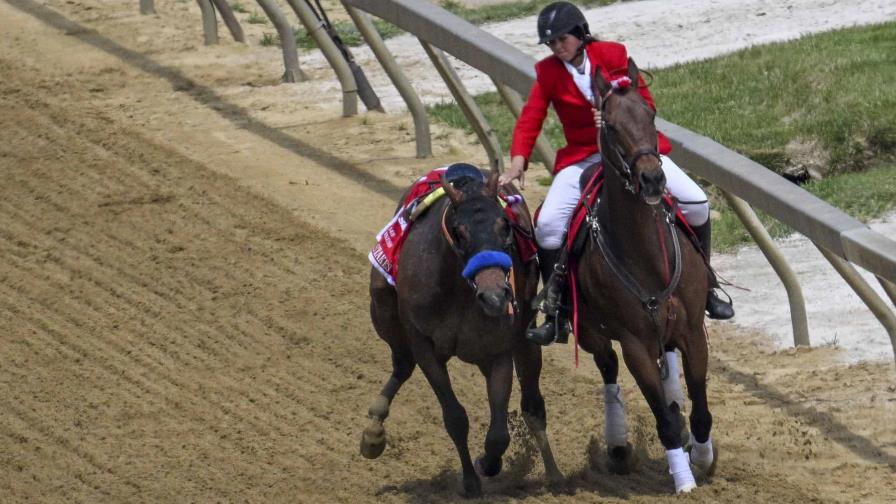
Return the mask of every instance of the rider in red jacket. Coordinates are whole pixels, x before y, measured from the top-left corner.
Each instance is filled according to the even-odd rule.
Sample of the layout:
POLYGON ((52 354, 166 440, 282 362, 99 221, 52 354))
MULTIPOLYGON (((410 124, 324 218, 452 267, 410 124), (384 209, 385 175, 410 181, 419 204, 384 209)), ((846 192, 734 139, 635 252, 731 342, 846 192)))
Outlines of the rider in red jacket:
MULTIPOLYGON (((547 113, 548 105, 553 106, 561 123, 567 144, 557 152, 553 181, 541 209, 536 229, 540 264, 547 294, 542 308, 546 315, 545 323, 527 333, 528 339, 543 344, 566 341, 569 330, 568 315, 559 302, 560 295, 565 288, 565 265, 558 262, 569 220, 580 195, 579 177, 586 167, 601 161, 597 140, 599 112, 595 110, 591 79, 598 70, 607 82, 628 76, 628 56, 625 46, 615 42, 597 41, 590 34, 587 22, 579 9, 570 3, 560 1, 546 6, 537 17, 539 42, 547 45, 554 54, 536 63, 536 80, 515 127, 511 148, 511 164, 498 181, 503 184, 522 177, 547 113)), ((671 151, 671 145, 662 133, 658 133, 658 145, 668 189, 680 202, 679 206, 700 240, 707 258, 710 251, 710 227, 708 201, 702 189, 666 155, 671 151)), ((706 309, 710 318, 727 319, 734 315, 731 304, 720 299, 714 290, 717 285, 714 280, 707 299, 706 309)), ((639 75, 637 88, 650 107, 656 110, 653 99, 643 79, 639 75)))

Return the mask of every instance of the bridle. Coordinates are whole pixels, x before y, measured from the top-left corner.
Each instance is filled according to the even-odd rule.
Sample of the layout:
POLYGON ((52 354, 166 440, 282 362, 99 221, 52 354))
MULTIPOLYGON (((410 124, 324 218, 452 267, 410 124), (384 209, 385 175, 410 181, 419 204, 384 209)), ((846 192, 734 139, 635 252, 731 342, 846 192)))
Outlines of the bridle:
POLYGON ((613 81, 612 86, 608 92, 602 96, 595 90, 595 95, 599 100, 599 109, 601 113, 600 131, 598 137, 599 150, 604 155, 605 165, 609 165, 621 179, 626 190, 633 194, 639 194, 640 186, 638 179, 634 176, 633 166, 642 156, 654 156, 662 166, 662 160, 656 147, 643 147, 636 149, 627 159, 618 141, 613 138, 611 131, 615 131, 615 127, 607 122, 605 118, 606 105, 610 98, 614 96, 614 91, 619 88, 618 81, 613 81))
MULTIPOLYGON (((447 224, 448 214, 453 205, 450 201, 442 213, 441 220, 441 228, 442 234, 448 244, 462 262, 464 262, 464 252, 458 247, 454 238, 447 224)), ((514 315, 518 310, 516 295, 513 267, 505 270, 505 284, 510 287, 511 295, 511 299, 508 308, 508 315, 514 315)), ((510 235, 501 252, 505 252, 514 247, 513 227, 511 221, 503 215, 500 217, 506 221, 511 230, 510 235)), ((475 277, 466 278, 467 283, 474 291, 478 291, 478 286, 475 281, 475 277)))

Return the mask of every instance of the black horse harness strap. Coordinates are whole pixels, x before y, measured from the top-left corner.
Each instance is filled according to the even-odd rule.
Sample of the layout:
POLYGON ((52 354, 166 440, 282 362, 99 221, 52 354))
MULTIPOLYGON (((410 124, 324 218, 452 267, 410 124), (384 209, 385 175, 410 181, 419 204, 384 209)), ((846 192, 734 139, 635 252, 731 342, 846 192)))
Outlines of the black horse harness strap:
POLYGON ((682 270, 682 257, 679 239, 670 215, 666 214, 665 222, 667 229, 672 236, 674 265, 672 278, 666 288, 657 294, 651 295, 645 291, 625 268, 613 253, 602 232, 596 213, 589 212, 588 220, 591 224, 591 235, 605 259, 609 267, 630 293, 640 300, 641 305, 650 315, 656 329, 656 333, 659 349, 661 378, 665 379, 668 374, 668 364, 665 357, 663 335, 659 318, 659 305, 668 299, 677 287, 680 281, 682 270))

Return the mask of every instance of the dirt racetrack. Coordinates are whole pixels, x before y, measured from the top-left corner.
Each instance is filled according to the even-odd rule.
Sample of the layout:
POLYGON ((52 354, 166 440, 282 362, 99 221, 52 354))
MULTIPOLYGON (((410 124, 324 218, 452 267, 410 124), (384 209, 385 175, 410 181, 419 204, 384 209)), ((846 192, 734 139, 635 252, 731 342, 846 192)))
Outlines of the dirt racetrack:
MULTIPOLYGON (((389 352, 372 332, 367 313, 367 246, 394 206, 394 197, 415 174, 452 160, 482 161, 482 153, 461 134, 434 127, 436 160, 415 160, 409 117, 371 114, 341 119, 336 85, 331 103, 302 102, 302 84, 278 85, 280 55, 273 49, 227 43, 203 48, 199 10, 192 4, 157 0, 158 16, 139 17, 136 2, 101 0, 5 0, 0 3, 0 419, 0 502, 456 502, 458 464, 434 396, 418 371, 400 391, 387 424, 389 446, 378 461, 363 460, 357 448, 368 405, 388 375, 389 352)), ((720 458, 718 474, 688 497, 675 497, 649 413, 629 374, 621 375, 634 439, 641 449, 641 464, 633 475, 616 476, 588 463, 589 444, 603 433, 599 376, 590 361, 575 369, 570 346, 547 348, 543 384, 554 451, 569 480, 569 493, 553 493, 542 484, 541 467, 520 435, 510 448, 506 474, 485 489, 487 502, 695 501, 700 502, 891 502, 896 492, 896 376, 891 362, 835 365, 836 348, 770 351, 762 337, 713 323, 709 395, 720 458)), ((471 447, 479 452, 488 419, 483 383, 477 369, 452 365, 456 390, 471 416, 471 447)))

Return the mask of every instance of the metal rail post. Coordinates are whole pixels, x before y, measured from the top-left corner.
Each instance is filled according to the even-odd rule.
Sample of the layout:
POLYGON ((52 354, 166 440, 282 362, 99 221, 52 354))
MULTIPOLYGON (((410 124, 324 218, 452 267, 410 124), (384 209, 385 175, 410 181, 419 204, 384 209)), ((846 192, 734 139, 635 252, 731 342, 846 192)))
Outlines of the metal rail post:
POLYGON ((884 327, 888 333, 894 353, 894 363, 896 363, 896 317, 883 300, 870 286, 851 264, 833 253, 816 244, 817 248, 861 299, 884 327))
POLYGON ((801 287, 795 274, 773 241, 768 232, 747 202, 723 190, 722 193, 761 250, 784 285, 788 296, 790 306, 795 346, 801 345, 810 346, 805 302, 801 287))
POLYGON ((204 40, 205 45, 213 45, 218 44, 217 22, 214 8, 212 5, 210 0, 197 0, 201 11, 203 24, 204 40))
MULTIPOLYGON (((501 83, 494 79, 492 79, 501 97, 516 118, 519 118, 522 110, 523 104, 521 97, 517 92, 508 86, 501 83)), ((542 131, 536 139, 535 149, 546 168, 549 174, 553 174, 554 164, 556 153, 542 131)))
POLYGON ((492 129, 476 103, 464 86, 442 50, 431 45, 423 40, 419 39, 423 47, 451 92, 486 151, 489 159, 491 169, 503 173, 503 159, 496 133, 492 129))
POLYGON ((368 14, 344 3, 346 10, 392 82, 404 100, 414 121, 416 144, 416 158, 424 158, 432 156, 431 139, 428 119, 423 105, 417 94, 392 56, 372 22, 368 14))
POLYGON ((236 42, 245 43, 245 35, 229 4, 224 0, 211 0, 221 15, 222 19, 236 42))
POLYGON ((154 5, 154 0, 139 0, 139 5, 140 15, 154 14, 156 13, 154 5))
POLYGON ((257 0, 258 3, 277 30, 280 39, 284 62, 284 66, 285 70, 282 78, 283 82, 302 82, 308 79, 304 72, 301 69, 299 64, 296 46, 292 29, 285 14, 279 8, 274 0, 257 0))
POLYGON ((349 117, 357 114, 358 88, 348 64, 333 41, 329 37, 323 28, 323 24, 318 21, 308 5, 302 0, 286 0, 290 5, 329 63, 334 70, 340 83, 343 94, 343 117, 349 117))
POLYGON ((889 297, 892 303, 896 306, 896 285, 890 282, 879 276, 876 277, 889 297))

